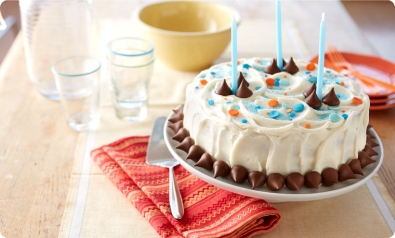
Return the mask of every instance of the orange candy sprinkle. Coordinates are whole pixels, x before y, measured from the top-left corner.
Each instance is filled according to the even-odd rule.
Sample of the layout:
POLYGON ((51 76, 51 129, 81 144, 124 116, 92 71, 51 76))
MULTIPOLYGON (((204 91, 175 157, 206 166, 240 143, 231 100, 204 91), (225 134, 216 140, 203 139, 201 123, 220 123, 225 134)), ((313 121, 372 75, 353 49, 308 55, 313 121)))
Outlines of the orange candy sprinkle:
POLYGON ((278 105, 278 101, 273 99, 269 101, 268 104, 270 107, 274 107, 278 105))
POLYGON ((287 92, 285 92, 282 94, 286 96, 287 94, 287 92))
POLYGON ((237 59, 237 65, 241 64, 240 63, 239 59, 238 61, 237 59))
POLYGON ((304 125, 305 128, 310 129, 311 127, 311 125, 307 123, 307 124, 304 125))
POLYGON ((270 86, 274 86, 275 82, 276 81, 272 78, 267 78, 266 80, 266 84, 270 86))
POLYGON ((353 103, 356 104, 362 104, 363 102, 360 98, 354 97, 353 99, 353 103))
POLYGON ((346 112, 344 111, 346 110, 342 110, 342 113, 346 112))
POLYGON ((234 109, 230 109, 228 112, 230 115, 235 117, 239 115, 239 111, 234 109))
POLYGON ((286 112, 288 113, 292 112, 292 109, 287 109, 286 112))
POLYGON ((346 84, 344 82, 340 82, 340 85, 343 86, 346 84))
POLYGON ((266 111, 265 114, 268 115, 269 113, 269 111, 266 111))
POLYGON ((307 63, 306 69, 310 71, 314 70, 315 68, 315 64, 313 63, 309 63, 308 65, 307 63))
POLYGON ((207 80, 203 79, 204 80, 200 80, 200 82, 202 85, 206 85, 208 83, 207 80))

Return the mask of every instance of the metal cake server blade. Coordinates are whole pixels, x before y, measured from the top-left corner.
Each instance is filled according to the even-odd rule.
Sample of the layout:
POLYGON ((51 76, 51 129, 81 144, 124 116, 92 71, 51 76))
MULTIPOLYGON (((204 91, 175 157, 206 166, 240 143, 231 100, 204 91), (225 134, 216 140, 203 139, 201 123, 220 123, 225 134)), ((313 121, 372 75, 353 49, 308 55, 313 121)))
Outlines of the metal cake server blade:
POLYGON ((165 143, 163 134, 164 132, 164 126, 167 118, 163 116, 156 119, 154 125, 149 141, 146 159, 146 163, 151 165, 164 167, 169 168, 169 200, 170 204, 171 212, 174 218, 179 219, 183 218, 184 212, 184 208, 182 198, 174 174, 173 167, 179 164, 177 160, 172 156, 165 143))

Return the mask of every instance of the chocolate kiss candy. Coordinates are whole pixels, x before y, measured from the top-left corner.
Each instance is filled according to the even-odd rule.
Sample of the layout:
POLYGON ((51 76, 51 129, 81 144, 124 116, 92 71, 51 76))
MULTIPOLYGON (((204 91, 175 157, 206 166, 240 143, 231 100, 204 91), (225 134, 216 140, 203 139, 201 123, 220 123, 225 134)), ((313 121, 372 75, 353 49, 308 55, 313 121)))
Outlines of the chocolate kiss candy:
POLYGON ((366 142, 369 146, 374 147, 378 146, 380 144, 375 143, 373 140, 368 137, 367 137, 366 141, 368 142, 366 142))
POLYGON ((376 151, 371 148, 369 144, 366 144, 364 149, 362 150, 365 152, 370 156, 375 156, 379 154, 376 152, 376 151))
POLYGON ((265 174, 259 171, 253 171, 248 174, 248 181, 252 187, 252 189, 263 186, 265 183, 266 178, 265 174))
POLYGON ((247 179, 248 175, 248 171, 242 166, 237 165, 232 167, 230 173, 230 177, 237 183, 242 183, 247 179))
POLYGON ((287 64, 283 67, 283 71, 287 72, 288 73, 293 75, 294 74, 298 72, 299 70, 299 69, 296 65, 292 57, 291 57, 287 64))
POLYGON ((237 90, 235 95, 240 98, 247 98, 251 96, 253 94, 251 90, 247 88, 246 81, 242 81, 241 85, 240 86, 237 90))
POLYGON ((285 180, 285 183, 288 189, 293 190, 298 190, 303 186, 304 182, 304 177, 302 174, 298 173, 295 172, 288 175, 285 180))
POLYGON ((360 161, 361 167, 362 168, 364 168, 368 165, 375 162, 375 160, 371 159, 367 153, 363 151, 359 151, 361 152, 358 152, 358 160, 360 161))
POLYGON ((178 109, 173 109, 173 112, 176 114, 183 113, 183 110, 184 106, 182 103, 182 105, 177 108, 178 109))
POLYGON ((247 87, 249 86, 249 83, 245 80, 244 75, 240 72, 238 79, 238 87, 240 87, 241 83, 244 81, 247 87))
POLYGON ((214 162, 213 166, 214 174, 214 178, 219 177, 225 177, 230 174, 230 169, 229 165, 225 162, 221 160, 218 160, 214 162))
POLYGON ((373 127, 369 124, 367 126, 367 130, 373 127))
POLYGON ((183 129, 183 120, 181 120, 175 123, 167 125, 169 126, 167 127, 171 128, 176 134, 182 127, 183 129))
POLYGON ((282 175, 278 173, 272 173, 274 174, 270 174, 267 178, 266 184, 269 189, 275 191, 280 190, 284 185, 284 179, 282 175))
POLYGON ((334 88, 332 88, 328 94, 323 97, 322 102, 328 105, 329 106, 338 106, 340 103, 340 101, 336 95, 335 90, 334 92, 334 88))
POLYGON ((312 94, 314 90, 315 92, 316 88, 316 83, 314 83, 309 87, 311 88, 306 89, 303 93, 303 94, 305 97, 305 98, 312 94))
POLYGON ((187 129, 183 128, 181 128, 172 138, 172 139, 177 141, 181 143, 184 139, 190 135, 187 129))
POLYGON ((332 168, 327 168, 323 170, 321 174, 322 178, 322 185, 327 186, 332 186, 333 184, 338 183, 338 171, 336 169, 332 168))
POLYGON ((306 187, 310 188, 314 188, 318 189, 318 188, 321 183, 322 179, 321 174, 315 171, 311 171, 306 174, 304 178, 305 178, 305 182, 304 183, 306 187))
POLYGON ((372 139, 376 138, 371 131, 367 129, 367 136, 371 139, 372 139))
POLYGON ((277 63, 276 59, 273 59, 270 65, 267 66, 264 71, 266 72, 264 73, 273 74, 281 72, 277 65, 277 63))
POLYGON ((198 162, 201 157, 205 152, 200 146, 196 145, 192 145, 190 148, 187 156, 186 159, 190 159, 194 161, 194 162, 198 162))
POLYGON ((359 174, 363 176, 364 175, 361 167, 360 161, 358 159, 354 159, 350 161, 349 164, 348 164, 351 170, 354 174, 359 174))
POLYGON ((170 118, 169 117, 169 121, 173 123, 177 122, 181 120, 183 120, 184 116, 184 114, 182 113, 178 113, 174 115, 170 118))
POLYGON ((213 164, 214 162, 210 154, 206 153, 204 153, 199 160, 194 166, 200 167, 210 171, 213 169, 213 164))
POLYGON ((222 84, 216 89, 215 93, 219 95, 225 96, 232 95, 232 91, 227 84, 225 79, 224 79, 222 84))
POLYGON ((346 164, 342 164, 339 169, 338 174, 339 178, 338 176, 340 182, 350 179, 356 179, 356 177, 353 173, 350 167, 346 164))
POLYGON ((312 90, 314 91, 305 99, 305 103, 309 105, 311 107, 315 109, 320 108, 321 106, 321 102, 316 94, 316 90, 312 90))
POLYGON ((194 145, 194 140, 190 137, 189 136, 185 138, 176 148, 177 149, 183 150, 184 152, 188 153, 189 150, 192 145, 194 145))

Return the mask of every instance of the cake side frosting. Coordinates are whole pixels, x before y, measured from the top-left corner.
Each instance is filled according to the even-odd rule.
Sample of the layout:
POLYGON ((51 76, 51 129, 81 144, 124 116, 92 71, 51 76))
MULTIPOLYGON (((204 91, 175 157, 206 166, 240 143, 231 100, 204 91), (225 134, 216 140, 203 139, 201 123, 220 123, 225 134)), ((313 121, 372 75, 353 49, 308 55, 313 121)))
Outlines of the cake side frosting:
POLYGON ((271 74, 265 73, 265 68, 270 64, 271 59, 265 58, 239 59, 238 71, 243 73, 244 78, 248 83, 248 91, 253 95, 242 98, 233 95, 223 96, 216 93, 225 78, 227 85, 231 86, 231 66, 227 63, 216 65, 207 70, 201 72, 187 88, 187 98, 184 109, 184 126, 189 132, 194 141, 215 159, 225 161, 231 168, 237 165, 245 167, 248 171, 261 171, 267 174, 279 173, 285 176, 294 172, 304 174, 310 171, 316 171, 320 173, 326 168, 333 168, 338 169, 340 165, 358 157, 358 152, 364 149, 366 142, 366 128, 368 123, 369 99, 358 84, 347 78, 329 69, 325 69, 323 91, 324 98, 333 89, 341 103, 337 106, 329 106, 323 103, 318 109, 314 109, 307 103, 303 92, 312 86, 317 79, 317 65, 302 61, 294 61, 299 71, 293 74, 282 72, 271 74))

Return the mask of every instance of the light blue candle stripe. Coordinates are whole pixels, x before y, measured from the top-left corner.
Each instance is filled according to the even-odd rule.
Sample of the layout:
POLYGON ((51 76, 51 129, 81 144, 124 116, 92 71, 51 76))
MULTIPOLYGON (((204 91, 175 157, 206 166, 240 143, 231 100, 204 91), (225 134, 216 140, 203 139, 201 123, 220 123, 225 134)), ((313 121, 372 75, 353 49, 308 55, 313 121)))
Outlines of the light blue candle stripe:
POLYGON ((237 47, 237 26, 236 21, 234 17, 232 17, 231 37, 232 51, 231 50, 232 66, 232 90, 233 94, 235 94, 237 90, 237 47))
POLYGON ((282 30, 281 23, 281 5, 280 0, 277 0, 276 3, 276 28, 277 46, 277 64, 278 68, 282 71, 283 67, 282 50, 282 33, 281 28, 282 30))
POLYGON ((324 70, 325 50, 325 42, 326 28, 325 17, 325 13, 322 13, 322 18, 320 28, 319 50, 318 60, 319 58, 318 65, 317 85, 317 90, 316 94, 321 101, 322 97, 323 75, 324 70))

